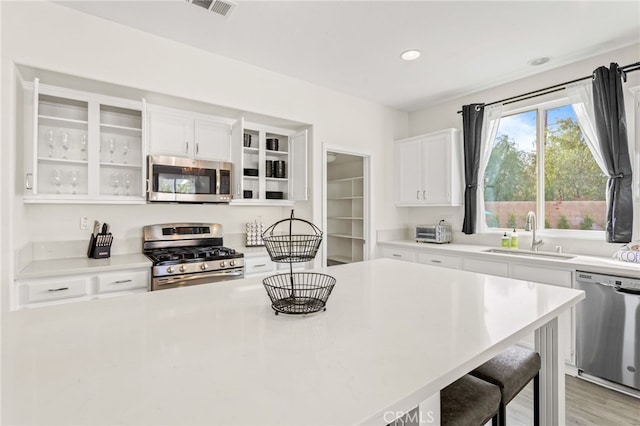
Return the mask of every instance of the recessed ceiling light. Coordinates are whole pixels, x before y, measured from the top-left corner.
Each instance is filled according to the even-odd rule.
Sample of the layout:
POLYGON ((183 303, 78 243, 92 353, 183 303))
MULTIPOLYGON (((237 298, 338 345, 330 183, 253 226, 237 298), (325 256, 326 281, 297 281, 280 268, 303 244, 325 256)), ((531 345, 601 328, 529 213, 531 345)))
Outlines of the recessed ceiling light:
POLYGON ((540 58, 536 58, 529 61, 529 65, 533 66, 537 66, 545 64, 550 61, 550 58, 548 57, 538 57, 540 58))
POLYGON ((412 61, 417 59, 421 56, 421 52, 419 50, 411 49, 412 50, 408 50, 404 51, 401 55, 401 58, 406 61, 412 61))

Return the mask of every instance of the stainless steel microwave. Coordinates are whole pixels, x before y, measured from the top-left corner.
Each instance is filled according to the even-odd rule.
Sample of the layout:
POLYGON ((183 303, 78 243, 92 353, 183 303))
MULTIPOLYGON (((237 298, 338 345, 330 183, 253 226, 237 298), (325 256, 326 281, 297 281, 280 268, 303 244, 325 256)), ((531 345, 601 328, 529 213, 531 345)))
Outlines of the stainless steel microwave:
POLYGON ((182 157, 162 156, 150 156, 148 158, 148 201, 153 202, 211 203, 229 203, 232 197, 231 191, 232 185, 232 164, 228 162, 208 161, 182 157))

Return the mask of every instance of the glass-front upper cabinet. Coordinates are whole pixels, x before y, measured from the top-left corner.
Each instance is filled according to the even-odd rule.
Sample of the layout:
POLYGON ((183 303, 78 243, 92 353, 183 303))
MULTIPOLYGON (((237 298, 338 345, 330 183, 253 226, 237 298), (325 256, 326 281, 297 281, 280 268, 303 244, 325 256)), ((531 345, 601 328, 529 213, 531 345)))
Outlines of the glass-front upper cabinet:
POLYGON ((307 129, 295 130, 277 128, 255 123, 247 123, 241 117, 232 127, 233 189, 233 197, 232 204, 263 205, 291 205, 296 201, 302 201, 307 199, 307 145, 308 133, 307 129))
POLYGON ((143 133, 144 125, 144 101, 135 101, 105 96, 42 84, 36 78, 33 83, 24 83, 24 126, 25 192, 24 201, 30 203, 145 203, 145 153, 143 133))

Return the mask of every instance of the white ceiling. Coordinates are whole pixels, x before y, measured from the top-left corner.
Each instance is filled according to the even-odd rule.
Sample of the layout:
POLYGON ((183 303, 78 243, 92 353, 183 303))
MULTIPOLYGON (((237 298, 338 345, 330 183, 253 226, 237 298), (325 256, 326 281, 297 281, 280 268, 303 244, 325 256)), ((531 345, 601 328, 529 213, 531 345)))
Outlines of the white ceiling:
POLYGON ((640 1, 496 1, 238 1, 238 7, 226 18, 181 0, 146 0, 102 1, 87 0, 60 2, 68 7, 312 83, 405 111, 413 111, 437 103, 636 43, 640 43, 640 1), (400 52, 410 48, 420 49, 424 56, 413 62, 405 62, 399 59, 400 52), (550 63, 535 68, 527 62, 541 56, 551 57, 550 63))

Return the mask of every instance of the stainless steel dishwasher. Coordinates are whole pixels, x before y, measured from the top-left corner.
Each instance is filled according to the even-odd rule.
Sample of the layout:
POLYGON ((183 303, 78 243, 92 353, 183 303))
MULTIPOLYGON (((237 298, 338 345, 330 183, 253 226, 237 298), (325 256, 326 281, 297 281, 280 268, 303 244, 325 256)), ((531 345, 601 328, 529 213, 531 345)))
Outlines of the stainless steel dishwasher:
POLYGON ((586 291, 586 299, 576 306, 576 362, 579 373, 587 378, 594 377, 623 386, 614 386, 623 391, 640 396, 640 278, 635 278, 605 275, 577 270, 575 288, 586 291))

